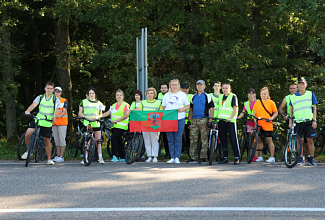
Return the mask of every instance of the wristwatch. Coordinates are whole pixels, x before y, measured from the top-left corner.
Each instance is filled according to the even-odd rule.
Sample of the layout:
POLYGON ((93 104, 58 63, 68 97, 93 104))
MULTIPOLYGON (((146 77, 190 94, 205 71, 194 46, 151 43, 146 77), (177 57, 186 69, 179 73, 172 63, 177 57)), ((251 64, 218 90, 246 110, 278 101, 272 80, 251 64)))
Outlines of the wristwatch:
POLYGON ((316 120, 311 120, 316 122, 318 121, 316 120))

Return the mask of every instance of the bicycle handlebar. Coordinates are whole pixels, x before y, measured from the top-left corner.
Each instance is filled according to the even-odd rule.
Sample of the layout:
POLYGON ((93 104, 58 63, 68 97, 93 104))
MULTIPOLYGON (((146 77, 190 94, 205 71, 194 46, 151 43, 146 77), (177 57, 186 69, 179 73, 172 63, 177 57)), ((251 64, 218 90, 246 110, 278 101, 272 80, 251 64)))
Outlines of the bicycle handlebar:
POLYGON ((300 119, 296 119, 292 117, 291 118, 288 114, 287 116, 286 113, 283 113, 284 116, 289 119, 293 120, 294 122, 298 121, 305 122, 311 121, 313 120, 300 119))
POLYGON ((47 119, 47 117, 45 114, 45 118, 36 117, 35 114, 37 113, 32 113, 28 115, 23 112, 22 115, 28 117, 32 119, 36 119, 37 118, 39 120, 44 120, 50 122, 54 122, 51 120, 47 119))
POLYGON ((92 120, 88 119, 85 117, 77 117, 74 119, 81 119, 86 120, 90 122, 95 122, 96 121, 100 122, 101 120, 100 119, 92 120))
POLYGON ((261 120, 265 120, 267 122, 272 121, 267 118, 265 118, 257 117, 251 114, 246 114, 250 117, 251 117, 255 118, 257 121, 261 120))

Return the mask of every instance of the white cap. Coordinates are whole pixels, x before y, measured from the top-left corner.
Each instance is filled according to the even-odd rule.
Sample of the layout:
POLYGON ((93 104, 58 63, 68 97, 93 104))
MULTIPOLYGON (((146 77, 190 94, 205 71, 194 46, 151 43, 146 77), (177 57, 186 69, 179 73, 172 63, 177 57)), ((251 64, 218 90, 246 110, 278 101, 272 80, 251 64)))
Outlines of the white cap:
POLYGON ((62 92, 62 88, 60 87, 55 87, 54 90, 58 90, 62 92))

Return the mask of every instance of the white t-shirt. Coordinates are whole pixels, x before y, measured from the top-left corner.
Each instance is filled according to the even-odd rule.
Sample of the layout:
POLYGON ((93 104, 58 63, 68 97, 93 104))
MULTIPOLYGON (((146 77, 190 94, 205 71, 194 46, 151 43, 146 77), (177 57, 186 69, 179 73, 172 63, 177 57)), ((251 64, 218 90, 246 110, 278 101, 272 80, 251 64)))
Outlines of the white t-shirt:
MULTIPOLYGON (((187 105, 191 104, 189 103, 187 95, 184 92, 180 91, 178 93, 174 94, 169 92, 164 95, 162 105, 166 107, 165 110, 172 110, 182 108, 185 106, 183 105, 187 105)), ((185 118, 185 112, 182 112, 178 113, 178 120, 181 119, 185 118)))

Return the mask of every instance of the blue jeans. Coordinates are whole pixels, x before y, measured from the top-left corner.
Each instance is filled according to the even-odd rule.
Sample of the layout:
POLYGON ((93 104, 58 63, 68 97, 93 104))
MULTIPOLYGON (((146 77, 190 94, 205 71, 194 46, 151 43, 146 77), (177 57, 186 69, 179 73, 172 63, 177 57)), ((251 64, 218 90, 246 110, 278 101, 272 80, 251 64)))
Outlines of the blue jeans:
POLYGON ((176 157, 180 159, 182 147, 182 136, 185 124, 185 118, 183 119, 179 119, 178 122, 178 131, 174 132, 166 132, 168 141, 169 149, 171 157, 171 158, 175 159, 176 157))

